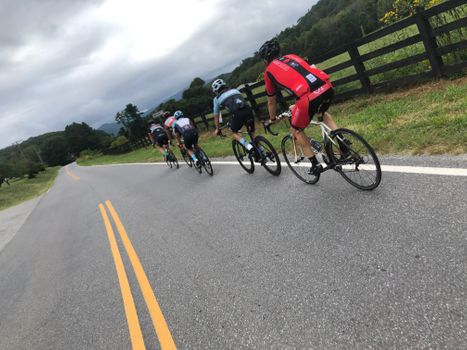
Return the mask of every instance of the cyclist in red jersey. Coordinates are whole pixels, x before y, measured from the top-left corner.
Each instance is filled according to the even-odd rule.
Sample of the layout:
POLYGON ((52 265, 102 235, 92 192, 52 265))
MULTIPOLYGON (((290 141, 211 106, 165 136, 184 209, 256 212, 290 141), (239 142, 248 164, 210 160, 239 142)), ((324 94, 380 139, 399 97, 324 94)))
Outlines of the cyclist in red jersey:
POLYGON ((330 114, 326 112, 332 101, 334 94, 334 90, 332 85, 329 80, 329 75, 313 66, 311 66, 304 60, 298 56, 292 54, 281 56, 279 44, 275 38, 264 43, 259 50, 259 55, 264 61, 267 67, 264 73, 264 78, 268 100, 268 110, 271 123, 276 119, 276 94, 279 89, 284 89, 295 97, 295 105, 289 107, 292 112, 291 123, 292 131, 295 137, 302 147, 305 155, 308 157, 312 165, 310 170, 310 174, 319 174, 323 169, 316 158, 304 130, 309 124, 314 114, 319 113, 323 115, 323 121, 333 130, 338 129, 330 114))

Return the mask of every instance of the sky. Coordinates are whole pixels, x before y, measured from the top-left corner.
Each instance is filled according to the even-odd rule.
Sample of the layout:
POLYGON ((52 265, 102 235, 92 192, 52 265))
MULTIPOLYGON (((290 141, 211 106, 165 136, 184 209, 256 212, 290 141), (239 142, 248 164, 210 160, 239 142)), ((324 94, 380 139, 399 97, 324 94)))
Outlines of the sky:
POLYGON ((317 0, 297 0, 292 5, 289 1, 269 0, 175 0, 167 1, 141 0, 0 0, 0 148, 49 131, 63 130, 67 124, 83 121, 96 128, 107 122, 112 122, 116 113, 124 108, 127 103, 134 103, 142 110, 152 107, 187 87, 194 77, 211 78, 217 74, 230 71, 245 58, 252 55, 262 44, 288 26, 294 25, 317 0))

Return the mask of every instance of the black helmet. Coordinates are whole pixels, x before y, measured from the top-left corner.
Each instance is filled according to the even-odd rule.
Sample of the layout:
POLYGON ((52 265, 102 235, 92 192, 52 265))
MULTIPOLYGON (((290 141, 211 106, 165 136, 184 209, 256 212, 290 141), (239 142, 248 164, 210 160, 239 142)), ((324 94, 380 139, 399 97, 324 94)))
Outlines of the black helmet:
POLYGON ((269 61, 279 56, 280 54, 280 46, 277 40, 276 39, 272 39, 270 40, 265 42, 261 47, 258 52, 259 56, 263 59, 269 61))

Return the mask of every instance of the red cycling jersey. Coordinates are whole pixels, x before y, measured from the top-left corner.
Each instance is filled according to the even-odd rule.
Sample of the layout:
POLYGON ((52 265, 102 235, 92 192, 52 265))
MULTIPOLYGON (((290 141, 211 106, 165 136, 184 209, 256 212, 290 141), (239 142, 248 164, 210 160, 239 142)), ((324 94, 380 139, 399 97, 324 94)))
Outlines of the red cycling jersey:
POLYGON ((274 96, 278 89, 284 89, 294 96, 297 101, 295 107, 292 111, 292 126, 299 128, 304 128, 308 125, 313 114, 317 111, 324 111, 326 110, 312 104, 315 99, 317 103, 322 103, 323 93, 328 92, 326 95, 331 95, 333 87, 329 80, 329 75, 317 68, 311 67, 306 61, 295 55, 286 55, 282 57, 274 60, 269 64, 264 73, 264 77, 267 95, 274 96))
POLYGON ((264 73, 264 77, 267 94, 272 97, 276 92, 278 88, 282 88, 286 90, 297 98, 301 97, 305 94, 316 90, 325 85, 330 84, 329 79, 329 75, 317 68, 311 67, 306 61, 295 55, 290 54, 274 60, 269 64, 264 73))

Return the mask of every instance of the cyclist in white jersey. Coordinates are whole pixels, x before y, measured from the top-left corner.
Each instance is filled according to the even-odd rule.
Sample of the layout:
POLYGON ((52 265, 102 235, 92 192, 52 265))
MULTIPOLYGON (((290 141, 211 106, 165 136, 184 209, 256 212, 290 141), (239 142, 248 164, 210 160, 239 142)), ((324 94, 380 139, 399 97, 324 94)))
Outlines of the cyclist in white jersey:
POLYGON ((175 122, 172 124, 173 132, 176 138, 178 146, 181 147, 181 139, 183 136, 183 143, 189 154, 193 160, 196 166, 199 166, 199 162, 196 156, 193 151, 193 147, 197 147, 199 135, 197 130, 192 120, 184 116, 181 111, 176 111, 174 114, 175 122))

